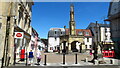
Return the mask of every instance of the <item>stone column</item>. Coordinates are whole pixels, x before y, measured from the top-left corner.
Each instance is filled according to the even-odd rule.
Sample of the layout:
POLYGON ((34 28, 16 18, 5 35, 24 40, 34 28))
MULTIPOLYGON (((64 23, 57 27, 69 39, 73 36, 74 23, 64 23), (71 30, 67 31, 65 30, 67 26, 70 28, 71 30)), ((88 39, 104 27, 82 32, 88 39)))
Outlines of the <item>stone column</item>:
POLYGON ((9 42, 8 47, 8 57, 9 55, 8 59, 9 63, 10 61, 10 65, 13 64, 14 56, 14 17, 11 17, 10 20, 10 24, 9 35, 8 44, 9 42))
POLYGON ((68 49, 70 53, 71 50, 71 43, 68 43, 68 49))

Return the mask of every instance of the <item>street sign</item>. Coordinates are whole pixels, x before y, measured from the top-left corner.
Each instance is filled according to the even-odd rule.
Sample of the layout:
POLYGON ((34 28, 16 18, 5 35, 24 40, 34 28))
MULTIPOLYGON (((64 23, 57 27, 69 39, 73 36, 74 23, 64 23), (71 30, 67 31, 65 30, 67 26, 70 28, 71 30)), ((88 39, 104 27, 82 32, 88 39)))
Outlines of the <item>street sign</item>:
POLYGON ((24 36, 24 32, 15 32, 15 36, 14 37, 18 39, 22 39, 24 36))

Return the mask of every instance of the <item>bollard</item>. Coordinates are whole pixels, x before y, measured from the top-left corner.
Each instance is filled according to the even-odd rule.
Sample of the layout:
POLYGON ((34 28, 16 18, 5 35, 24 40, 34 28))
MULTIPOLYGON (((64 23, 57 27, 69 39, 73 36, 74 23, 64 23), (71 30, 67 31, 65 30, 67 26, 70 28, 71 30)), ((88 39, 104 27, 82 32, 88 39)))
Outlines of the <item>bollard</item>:
POLYGON ((98 61, 98 60, 94 60, 96 66, 97 65, 99 64, 98 61))
POLYGON ((88 62, 88 58, 85 58, 85 62, 88 62))
POLYGON ((63 55, 63 64, 65 64, 65 52, 63 55))
POLYGON ((48 65, 46 63, 46 60, 47 56, 45 54, 45 58, 44 65, 48 65))
POLYGON ((4 61, 4 57, 2 57, 2 61, 1 68, 3 68, 4 61))
POLYGON ((27 57, 28 57, 26 52, 26 64, 25 63, 26 67, 28 63, 27 62, 28 61, 27 57))
POLYGON ((111 64, 113 64, 113 60, 111 58, 110 63, 111 64))
POLYGON ((11 57, 8 57, 7 67, 8 65, 9 67, 11 57))
POLYGON ((16 53, 14 53, 14 61, 13 65, 17 64, 16 63, 16 53))
POLYGON ((77 64, 77 54, 75 54, 75 62, 76 60, 75 64, 77 64))

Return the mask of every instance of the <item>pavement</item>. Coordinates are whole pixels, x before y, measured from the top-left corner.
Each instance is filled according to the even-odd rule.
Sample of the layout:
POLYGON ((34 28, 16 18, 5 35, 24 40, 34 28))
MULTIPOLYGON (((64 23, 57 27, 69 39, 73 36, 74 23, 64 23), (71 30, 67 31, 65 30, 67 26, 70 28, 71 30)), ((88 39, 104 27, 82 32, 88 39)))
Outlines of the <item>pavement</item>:
POLYGON ((91 66, 16 66, 4 67, 5 68, 120 68, 120 66, 116 65, 103 65, 101 66, 97 65, 93 66, 95 65, 91 66))
MULTIPOLYGON (((92 68, 120 68, 120 66, 115 65, 111 64, 106 64, 94 65, 93 63, 87 62, 88 61, 92 60, 93 56, 89 55, 89 53, 77 53, 77 64, 75 64, 76 59, 75 56, 76 53, 68 54, 65 55, 65 64, 63 64, 63 54, 53 53, 47 53, 41 52, 42 54, 42 59, 40 63, 40 65, 36 65, 36 61, 37 63, 35 56, 32 64, 33 65, 27 65, 26 67, 26 61, 21 62, 17 62, 19 61, 19 57, 16 61, 16 64, 12 66, 8 67, 3 67, 6 68, 89 68, 87 67, 92 68), (46 61, 46 65, 44 65, 45 63, 45 55, 47 55, 46 61), (87 61, 85 61, 85 60, 87 57, 87 61)), ((28 60, 27 62, 29 62, 28 60)))

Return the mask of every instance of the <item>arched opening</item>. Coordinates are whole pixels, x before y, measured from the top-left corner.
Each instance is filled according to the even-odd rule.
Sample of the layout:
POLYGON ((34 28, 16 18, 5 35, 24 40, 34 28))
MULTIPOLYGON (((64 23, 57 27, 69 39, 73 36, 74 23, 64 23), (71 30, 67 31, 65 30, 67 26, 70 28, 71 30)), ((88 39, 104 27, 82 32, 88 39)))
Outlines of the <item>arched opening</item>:
POLYGON ((80 43, 77 41, 73 41, 71 44, 71 48, 72 52, 78 52, 78 51, 80 48, 80 43))
POLYGON ((63 43, 62 48, 63 46, 62 53, 66 53, 66 52, 68 49, 66 43, 68 42, 66 41, 61 42, 63 43))

